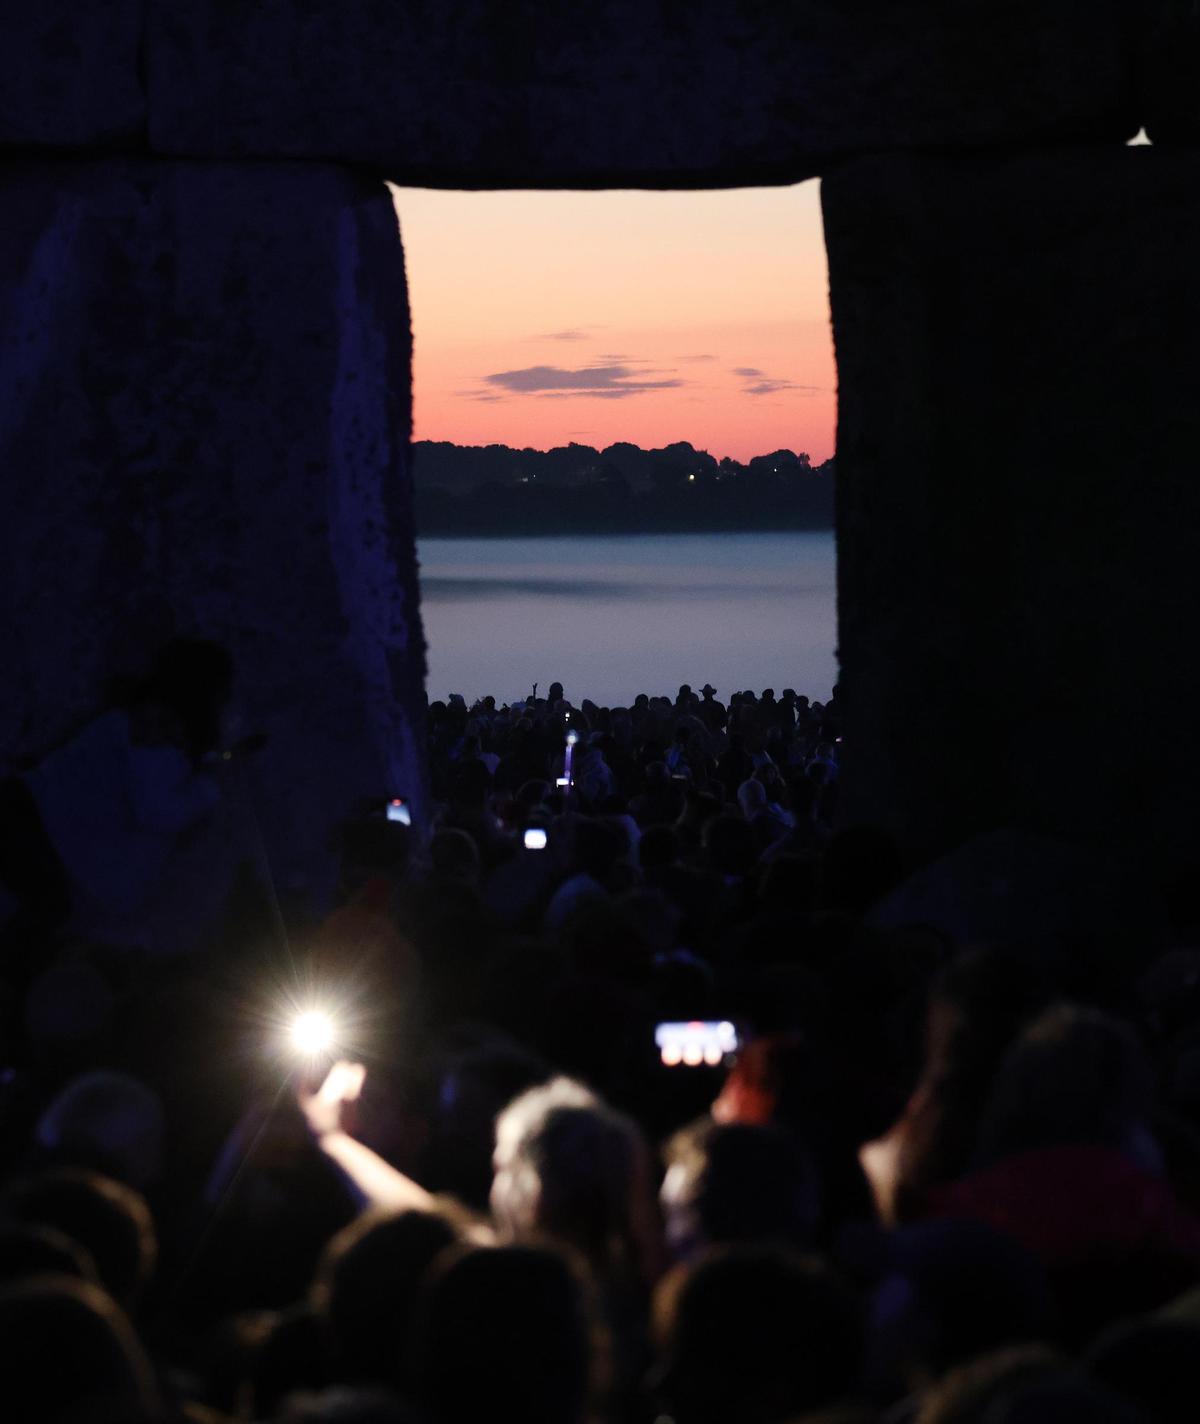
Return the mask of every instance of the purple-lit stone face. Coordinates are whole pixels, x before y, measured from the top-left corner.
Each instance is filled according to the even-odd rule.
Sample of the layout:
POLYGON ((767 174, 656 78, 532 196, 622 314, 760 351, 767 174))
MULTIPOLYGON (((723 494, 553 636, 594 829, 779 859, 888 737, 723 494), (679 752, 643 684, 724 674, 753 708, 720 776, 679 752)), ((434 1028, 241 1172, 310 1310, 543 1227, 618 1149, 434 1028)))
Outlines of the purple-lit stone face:
MULTIPOLYGON (((8 471, 0 514, 11 554, 0 569, 0 600, 16 614, 0 628, 0 657, 19 672, 0 690, 0 744, 14 761, 37 758, 93 711, 115 673, 137 674, 159 642, 173 632, 199 633, 227 644, 237 665, 235 700, 242 725, 270 737, 261 754, 229 769, 232 796, 261 830, 267 867, 280 895, 320 900, 333 875, 329 829, 356 801, 402 787, 420 819, 423 775, 417 751, 423 660, 407 475, 409 341, 402 253, 391 201, 384 187, 318 167, 105 163, 10 167, 3 178, 5 224, 0 237, 0 457, 8 471)), ((230 862, 239 837, 226 831, 212 858, 230 862)))

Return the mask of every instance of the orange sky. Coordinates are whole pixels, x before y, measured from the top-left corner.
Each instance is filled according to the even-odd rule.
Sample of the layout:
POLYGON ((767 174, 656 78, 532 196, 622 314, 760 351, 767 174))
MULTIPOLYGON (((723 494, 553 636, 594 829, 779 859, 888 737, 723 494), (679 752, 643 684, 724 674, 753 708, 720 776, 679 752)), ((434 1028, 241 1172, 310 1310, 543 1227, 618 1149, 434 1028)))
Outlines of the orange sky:
POLYGON ((407 261, 415 341, 415 438, 547 448, 574 440, 599 447, 625 439, 649 448, 684 439, 712 454, 743 460, 784 446, 823 461, 834 452, 835 379, 818 190, 816 181, 793 187, 685 193, 571 192, 465 193, 394 189, 407 261))

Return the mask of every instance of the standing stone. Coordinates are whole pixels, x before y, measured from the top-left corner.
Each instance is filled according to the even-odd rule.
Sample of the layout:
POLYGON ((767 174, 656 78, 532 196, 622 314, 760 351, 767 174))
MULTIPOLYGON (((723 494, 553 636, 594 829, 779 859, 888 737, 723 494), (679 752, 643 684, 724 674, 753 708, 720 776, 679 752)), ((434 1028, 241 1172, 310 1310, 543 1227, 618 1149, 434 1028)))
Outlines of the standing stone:
POLYGON ((391 198, 383 185, 316 166, 216 165, 113 160, 94 164, 5 166, 0 241, 0 449, 5 557, 0 563, 0 772, 34 761, 93 712, 111 675, 143 667, 149 651, 173 632, 222 639, 237 658, 243 726, 271 738, 239 788, 261 833, 270 874, 281 887, 307 886, 319 902, 331 873, 330 828, 357 800, 403 791, 420 801, 423 655, 407 462, 410 427, 410 333, 401 244, 391 198))
POLYGON ((1200 660, 1195 647, 1200 608, 1200 407, 1194 385, 1200 362, 1200 166, 1194 158, 1137 148, 978 160, 895 158, 862 161, 826 179, 823 188, 840 393, 838 444, 839 640, 846 714, 845 816, 902 832, 916 852, 939 852, 975 832, 1006 826, 1171 858, 1200 850, 1200 660))

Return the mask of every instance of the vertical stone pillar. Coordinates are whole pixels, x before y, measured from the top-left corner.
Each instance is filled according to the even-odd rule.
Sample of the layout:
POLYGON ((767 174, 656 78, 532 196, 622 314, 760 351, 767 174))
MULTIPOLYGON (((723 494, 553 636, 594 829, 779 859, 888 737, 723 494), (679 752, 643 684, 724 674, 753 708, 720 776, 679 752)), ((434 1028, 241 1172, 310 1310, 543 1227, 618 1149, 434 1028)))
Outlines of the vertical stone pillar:
POLYGON ((331 824, 359 799, 404 791, 420 801, 423 658, 407 460, 410 425, 410 335, 402 252, 391 196, 382 184, 320 166, 113 161, 78 164, 43 162, 0 169, 5 220, 0 236, 0 539, 0 667, 0 771, 37 758, 92 712, 109 674, 143 664, 147 651, 171 633, 194 633, 225 640, 237 659, 246 729, 268 732, 269 745, 245 776, 273 875, 283 884, 328 885, 331 824))
POLYGON ((846 818, 890 825, 921 854, 942 850, 975 831, 1009 825, 1163 857, 1195 854, 1200 845, 1200 658, 1195 645, 1200 606, 1200 407, 1194 386, 1200 365, 1200 165, 1146 148, 988 159, 879 158, 839 169, 823 186, 840 394, 838 445, 839 639, 847 717, 846 818))

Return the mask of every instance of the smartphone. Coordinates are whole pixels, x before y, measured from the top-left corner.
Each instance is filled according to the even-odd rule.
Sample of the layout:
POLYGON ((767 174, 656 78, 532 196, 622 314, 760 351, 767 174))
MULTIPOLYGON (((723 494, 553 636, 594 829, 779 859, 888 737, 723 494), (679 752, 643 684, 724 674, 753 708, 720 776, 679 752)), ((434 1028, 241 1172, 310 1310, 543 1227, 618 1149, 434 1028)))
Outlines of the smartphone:
POLYGON ((411 813, 408 803, 402 798, 397 797, 389 800, 386 806, 386 812, 387 820, 411 827, 411 813))
POLYGON ((524 832, 523 843, 526 850, 543 850, 547 847, 548 837, 547 831, 543 828, 529 827, 524 832))
POLYGON ((571 782, 570 777, 562 776, 557 778, 556 779, 556 787, 562 789, 570 788, 571 782))
POLYGON ((735 1025, 728 1020, 712 1021, 659 1022, 655 1029, 655 1041, 659 1051, 661 1061, 665 1066, 718 1067, 739 1048, 739 1039, 735 1025))

